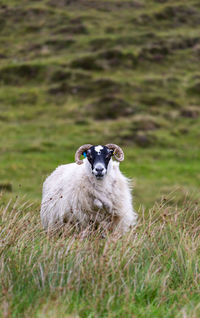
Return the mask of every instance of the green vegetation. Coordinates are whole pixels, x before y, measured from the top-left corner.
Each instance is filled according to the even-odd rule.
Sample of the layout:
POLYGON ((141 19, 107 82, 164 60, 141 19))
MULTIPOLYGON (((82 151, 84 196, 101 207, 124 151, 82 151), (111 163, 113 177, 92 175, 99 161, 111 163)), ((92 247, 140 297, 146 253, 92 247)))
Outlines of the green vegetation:
POLYGON ((150 206, 164 194, 178 189, 183 200, 187 192, 194 195, 200 183, 199 165, 200 151, 198 144, 200 119, 199 95, 200 81, 200 9, 198 1, 89 1, 64 1, 16 1, 1 1, 1 36, 0 97, 1 112, 0 116, 1 156, 0 187, 10 184, 13 195, 24 195, 29 199, 40 201, 42 181, 57 165, 72 161, 76 149, 81 144, 87 142, 97 144, 111 142, 118 143, 125 149, 126 161, 120 166, 125 174, 136 180, 135 195, 136 206, 142 205, 150 206))
POLYGON ((0 212, 2 231, 2 244, 0 248, 1 258, 1 269, 2 317, 119 317, 143 317, 147 318, 162 317, 172 318, 191 317, 198 318, 200 313, 199 300, 200 273, 199 268, 200 263, 199 252, 200 237, 199 232, 199 206, 186 201, 183 209, 177 209, 170 200, 165 200, 159 205, 155 205, 146 218, 141 210, 140 221, 135 229, 122 238, 110 235, 103 239, 100 230, 83 236, 72 229, 65 229, 60 233, 53 236, 48 236, 41 229, 38 212, 29 204, 19 203, 11 204, 0 212))
POLYGON ((198 244, 199 224, 198 213, 200 177, 200 146, 200 5, 198 0, 40 0, 0 0, 0 137, 0 189, 3 193, 0 200, 0 205, 3 212, 10 198, 14 202, 17 195, 23 201, 33 202, 33 207, 28 208, 18 205, 16 217, 14 210, 5 214, 0 222, 1 235, 5 235, 2 245, 2 258, 0 271, 3 278, 1 290, 2 306, 2 317, 68 317, 123 317, 198 317, 198 282, 198 244), (73 161, 76 149, 83 143, 104 144, 111 142, 119 144, 125 151, 125 159, 120 168, 128 177, 133 178, 135 207, 139 211, 140 223, 134 233, 119 241, 109 236, 106 240, 99 239, 98 233, 84 241, 77 236, 48 238, 42 233, 39 221, 39 207, 43 180, 57 165, 73 161), (162 215, 166 209, 170 211, 169 222, 163 221, 162 215), (167 208, 159 203, 171 192, 167 208), (152 223, 155 216, 159 222, 152 223), (71 273, 72 265, 77 270, 71 273))

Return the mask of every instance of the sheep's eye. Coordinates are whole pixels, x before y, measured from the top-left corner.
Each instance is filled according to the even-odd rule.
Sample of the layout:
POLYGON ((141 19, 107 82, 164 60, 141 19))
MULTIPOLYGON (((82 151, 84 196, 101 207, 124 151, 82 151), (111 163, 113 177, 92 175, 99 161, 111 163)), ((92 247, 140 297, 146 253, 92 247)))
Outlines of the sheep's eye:
POLYGON ((89 154, 88 153, 87 157, 90 162, 92 160, 92 156, 89 154))
POLYGON ((112 156, 114 151, 112 150, 109 151, 109 156, 111 157, 112 156))
POLYGON ((105 158, 108 159, 111 157, 112 153, 108 153, 105 158))

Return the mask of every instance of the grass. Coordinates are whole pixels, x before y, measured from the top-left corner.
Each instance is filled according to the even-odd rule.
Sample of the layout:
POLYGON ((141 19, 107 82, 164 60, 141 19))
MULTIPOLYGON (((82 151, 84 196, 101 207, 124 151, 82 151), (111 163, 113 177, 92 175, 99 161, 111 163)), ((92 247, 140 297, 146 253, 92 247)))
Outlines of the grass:
POLYGON ((138 226, 122 238, 110 234, 102 240, 100 230, 95 231, 89 230, 87 236, 82 233, 72 232, 67 228, 51 237, 45 234, 40 225, 38 212, 32 204, 18 201, 9 203, 6 208, 1 208, 1 303, 2 317, 121 317, 125 315, 131 317, 198 317, 199 313, 199 280, 200 276, 199 267, 199 204, 192 204, 185 196, 185 207, 181 209, 173 204, 173 194, 148 211, 141 210, 138 226))
POLYGON ((2 0, 0 11, 0 122, 0 156, 1 258, 0 262, 1 282, 1 317, 161 317, 194 318, 199 317, 199 200, 200 175, 199 171, 200 151, 199 147, 200 105, 200 7, 197 0, 136 1, 120 0, 99 1, 29 0, 2 0), (139 224, 134 231, 119 239, 110 234, 103 240, 97 231, 83 240, 81 234, 64 232, 49 238, 42 230, 39 219, 39 210, 43 180, 59 165, 74 161, 74 153, 79 146, 86 143, 97 144, 115 143, 120 145, 125 153, 125 160, 120 166, 123 173, 133 179, 134 205, 139 214, 139 224), (170 198, 163 202, 170 192, 170 198))
POLYGON ((2 2, 1 17, 2 30, 0 36, 3 44, 0 53, 1 60, 0 71, 0 101, 1 105, 0 124, 1 143, 0 147, 1 157, 0 186, 3 190, 8 182, 12 188, 12 193, 7 193, 7 198, 26 195, 27 199, 34 199, 39 205, 41 194, 41 188, 44 178, 59 164, 71 162, 76 149, 83 143, 87 142, 97 144, 110 142, 119 143, 125 151, 126 160, 121 166, 124 173, 135 180, 135 199, 137 208, 141 204, 149 208, 162 197, 163 188, 170 193, 176 186, 183 192, 197 192, 200 182, 198 168, 200 154, 198 145, 200 117, 199 102, 199 42, 199 7, 195 0, 187 1, 166 1, 162 3, 155 1, 130 2, 126 1, 103 1, 99 2, 79 1, 66 5, 64 1, 24 1, 18 2, 12 0, 2 2))

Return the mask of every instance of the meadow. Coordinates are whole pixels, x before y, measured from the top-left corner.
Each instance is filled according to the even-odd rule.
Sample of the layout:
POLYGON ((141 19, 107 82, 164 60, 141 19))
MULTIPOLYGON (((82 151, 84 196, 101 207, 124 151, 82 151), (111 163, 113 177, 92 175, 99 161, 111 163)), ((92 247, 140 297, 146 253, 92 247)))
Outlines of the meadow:
POLYGON ((1 255, 0 264, 1 281, 0 292, 0 317, 182 317, 195 318, 200 316, 199 277, 199 230, 200 142, 200 5, 198 0, 131 0, 41 0, 2 0, 0 6, 0 191, 0 251, 1 255), (50 238, 42 231, 39 214, 42 186, 43 181, 58 165, 74 161, 74 153, 79 146, 86 143, 97 144, 115 143, 120 145, 125 153, 125 160, 120 166, 123 173, 133 180, 134 205, 139 215, 139 223, 135 229, 122 238, 114 237, 108 233, 107 239, 102 239, 99 232, 92 232, 84 241, 80 234, 66 230, 50 238))

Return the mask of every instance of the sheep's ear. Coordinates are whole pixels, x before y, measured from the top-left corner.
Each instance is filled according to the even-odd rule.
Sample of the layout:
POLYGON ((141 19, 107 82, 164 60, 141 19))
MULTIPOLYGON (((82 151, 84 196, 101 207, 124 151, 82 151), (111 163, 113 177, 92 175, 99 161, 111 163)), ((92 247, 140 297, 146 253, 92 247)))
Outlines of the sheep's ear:
POLYGON ((110 149, 109 150, 109 154, 110 153, 112 157, 114 153, 114 150, 110 149))

